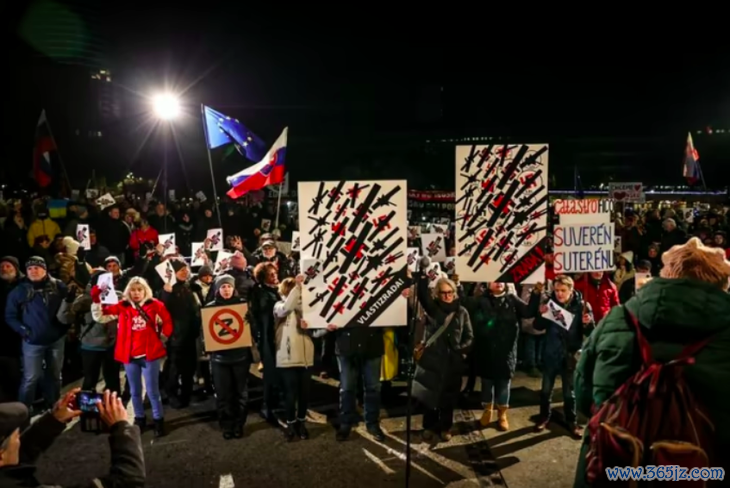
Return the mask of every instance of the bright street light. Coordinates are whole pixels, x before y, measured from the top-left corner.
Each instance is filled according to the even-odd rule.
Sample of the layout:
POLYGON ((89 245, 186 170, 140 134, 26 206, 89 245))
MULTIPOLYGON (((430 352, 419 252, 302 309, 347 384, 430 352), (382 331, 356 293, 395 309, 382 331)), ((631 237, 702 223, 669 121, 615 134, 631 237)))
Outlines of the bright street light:
POLYGON ((180 112, 180 104, 178 98, 171 94, 162 94, 154 97, 152 101, 154 110, 158 117, 163 120, 170 120, 176 118, 180 112))

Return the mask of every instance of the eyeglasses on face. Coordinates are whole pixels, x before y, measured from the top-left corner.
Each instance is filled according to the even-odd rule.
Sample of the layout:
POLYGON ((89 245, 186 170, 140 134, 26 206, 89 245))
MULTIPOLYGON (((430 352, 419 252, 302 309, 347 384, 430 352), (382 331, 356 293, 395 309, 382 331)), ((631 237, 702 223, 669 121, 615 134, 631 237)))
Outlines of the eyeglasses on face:
POLYGON ((441 296, 452 296, 454 295, 454 291, 452 290, 439 290, 438 294, 441 296))

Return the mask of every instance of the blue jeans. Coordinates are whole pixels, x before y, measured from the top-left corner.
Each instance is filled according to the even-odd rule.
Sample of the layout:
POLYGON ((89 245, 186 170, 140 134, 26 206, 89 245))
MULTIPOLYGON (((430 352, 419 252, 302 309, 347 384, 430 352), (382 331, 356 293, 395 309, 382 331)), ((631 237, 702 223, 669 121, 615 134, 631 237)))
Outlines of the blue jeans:
POLYGON ((481 381, 481 389, 482 403, 485 405, 490 404, 494 404, 505 407, 509 405, 511 380, 507 379, 497 380, 493 380, 482 378, 481 381))
POLYGON ((19 401, 30 407, 34 402, 39 382, 43 389, 44 398, 47 404, 52 405, 60 398, 61 384, 61 376, 64 360, 65 337, 52 344, 46 346, 32 345, 25 342, 22 344, 23 362, 23 376, 19 394, 19 401))
POLYGON ((359 377, 362 377, 364 388, 364 412, 366 426, 378 425, 379 419, 381 385, 380 380, 382 357, 367 359, 356 356, 337 356, 340 375, 340 425, 348 427, 356 424, 356 402, 359 377))
POLYGON ((574 372, 564 366, 550 367, 546 365, 543 371, 542 386, 540 396, 540 416, 544 422, 550 419, 552 395, 557 375, 561 376, 564 407, 564 414, 566 423, 573 424, 576 422, 576 406, 574 386, 574 372))
POLYGON ((145 412, 142 391, 143 393, 142 378, 144 375, 144 383, 146 388, 146 392, 152 407, 153 419, 158 420, 163 419, 164 414, 159 386, 160 364, 160 360, 150 361, 149 362, 142 358, 138 359, 134 359, 129 363, 124 365, 126 376, 129 382, 131 396, 135 418, 145 418, 145 412))
POLYGON ((524 367, 527 369, 535 368, 541 365, 543 357, 544 343, 544 335, 539 335, 525 334, 524 343, 524 367))

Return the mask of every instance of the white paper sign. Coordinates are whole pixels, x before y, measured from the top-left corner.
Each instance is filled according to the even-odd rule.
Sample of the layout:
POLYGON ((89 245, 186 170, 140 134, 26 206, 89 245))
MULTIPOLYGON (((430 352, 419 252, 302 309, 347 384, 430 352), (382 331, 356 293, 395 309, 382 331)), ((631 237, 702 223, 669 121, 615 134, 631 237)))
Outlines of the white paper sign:
POLYGON ((177 251, 176 246, 175 233, 171 233, 167 234, 159 234, 159 242, 164 248, 163 255, 169 255, 176 254, 177 251))
POLYGON ((428 280, 429 288, 433 288, 436 284, 440 278, 444 277, 444 274, 441 269, 440 263, 434 261, 424 272, 424 273, 428 280))
POLYGON ((110 193, 107 193, 100 197, 95 200, 97 206, 102 210, 111 206, 115 205, 116 201, 110 193))
POLYGON ((165 284, 170 284, 170 286, 174 286, 177 282, 176 276, 170 260, 166 260, 157 265, 155 269, 165 284))
POLYGON ((430 233, 443 234, 441 235, 446 234, 448 229, 448 225, 443 225, 439 223, 431 223, 428 228, 430 233))
POLYGON ((198 200, 198 201, 202 203, 206 201, 207 199, 206 195, 202 191, 198 191, 195 196, 198 200))
POLYGON ((442 269, 445 271, 448 276, 452 276, 455 272, 455 257, 448 257, 444 260, 442 269))
POLYGON ((555 226, 553 239, 554 247, 554 269, 556 274, 566 274, 605 271, 613 271, 615 267, 614 257, 615 255, 614 224, 610 222, 610 214, 603 214, 603 223, 590 223, 575 225, 555 226))
POLYGON ((118 303, 118 297, 114 285, 113 276, 111 272, 101 274, 98 279, 97 285, 102 292, 101 297, 101 303, 107 305, 113 305, 118 303))
POLYGON ((323 264, 321 261, 314 258, 303 258, 301 261, 301 270, 305 277, 304 286, 319 287, 323 288, 327 286, 322 272, 323 270, 323 264))
POLYGON ((563 308, 558 304, 552 300, 549 300, 547 305, 548 310, 541 316, 557 324, 566 330, 569 330, 572 325, 575 316, 563 308))
POLYGON ((173 202, 176 200, 176 196, 174 188, 170 190, 168 190, 168 199, 173 202))
POLYGON ((272 223, 270 219, 262 219, 261 224, 261 230, 264 232, 269 232, 271 229, 271 225, 272 223))
POLYGON ((408 229, 408 239, 410 240, 414 240, 418 239, 421 235, 421 226, 418 225, 414 226, 410 226, 409 224, 408 229))
POLYGON ((97 198, 99 193, 98 189, 86 189, 85 191, 85 195, 87 199, 92 200, 97 198))
POLYGON ((204 242, 200 242, 196 243, 192 243, 191 267, 202 266, 206 264, 206 254, 205 249, 204 242))
POLYGON ((421 250, 422 256, 428 256, 432 261, 443 262, 446 258, 445 239, 443 234, 433 233, 423 233, 421 236, 421 250))
POLYGON ((298 231, 294 231, 292 232, 292 236, 291 251, 294 252, 299 252, 300 250, 300 236, 298 231))
POLYGON ((214 275, 217 275, 226 271, 230 269, 231 265, 230 261, 234 254, 226 251, 219 251, 216 260, 214 271, 214 275))
POLYGON ((413 273, 416 273, 420 258, 420 252, 419 248, 407 248, 407 262, 409 270, 413 273))
POLYGON ((79 242, 82 248, 87 251, 91 249, 90 238, 90 232, 88 224, 78 224, 76 231, 76 241, 79 242))
POLYGON ((302 301, 304 317, 310 328, 325 328, 330 324, 340 327, 390 327, 407 325, 407 301, 401 294, 407 285, 407 264, 406 260, 407 242, 407 182, 403 180, 389 180, 359 181, 328 181, 300 182, 298 187, 299 225, 302 259, 315 258, 321 260, 326 286, 304 286, 302 301))
POLYGON ((207 230, 207 238, 210 242, 210 250, 215 251, 223 251, 223 232, 221 228, 215 228, 207 230))
POLYGON ((643 203, 645 200, 643 189, 643 184, 639 182, 609 182, 609 197, 617 202, 643 203))
POLYGON ((534 284, 545 281, 544 257, 546 253, 548 218, 548 166, 549 149, 547 144, 505 144, 501 145, 461 145, 456 147, 455 170, 455 236, 457 271, 462 282, 496 282, 520 284, 534 284))

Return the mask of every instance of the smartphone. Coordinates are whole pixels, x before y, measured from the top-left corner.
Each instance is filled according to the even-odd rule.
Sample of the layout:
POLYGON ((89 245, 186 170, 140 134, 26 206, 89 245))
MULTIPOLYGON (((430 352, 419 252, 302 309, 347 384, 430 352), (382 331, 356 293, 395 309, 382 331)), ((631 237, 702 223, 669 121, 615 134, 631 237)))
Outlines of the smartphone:
POLYGON ((102 400, 102 394, 95 391, 81 391, 76 394, 76 404, 78 409, 85 413, 99 413, 97 402, 102 400))

